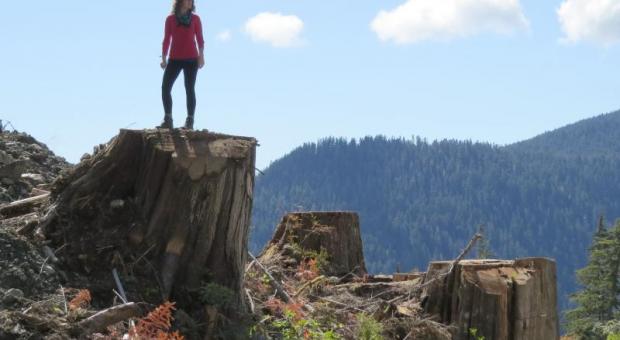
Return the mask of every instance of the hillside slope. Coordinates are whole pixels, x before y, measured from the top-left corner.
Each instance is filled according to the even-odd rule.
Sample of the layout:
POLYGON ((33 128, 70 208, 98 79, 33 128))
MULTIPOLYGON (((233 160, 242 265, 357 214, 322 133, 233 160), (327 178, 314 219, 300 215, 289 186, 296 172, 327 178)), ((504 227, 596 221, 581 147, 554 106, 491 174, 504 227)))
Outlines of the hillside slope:
POLYGON ((601 157, 620 157, 620 111, 600 115, 592 118, 586 119, 549 132, 544 133, 531 139, 520 142, 508 146, 505 148, 514 151, 523 151, 528 152, 551 153, 562 156, 601 157))

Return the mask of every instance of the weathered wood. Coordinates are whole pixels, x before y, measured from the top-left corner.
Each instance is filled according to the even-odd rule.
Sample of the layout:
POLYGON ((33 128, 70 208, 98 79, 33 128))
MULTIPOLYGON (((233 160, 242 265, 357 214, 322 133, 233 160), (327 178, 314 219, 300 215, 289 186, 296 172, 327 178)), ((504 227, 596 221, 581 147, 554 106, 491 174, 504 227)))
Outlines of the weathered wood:
POLYGON ((394 273, 393 276, 393 281, 396 282, 409 281, 418 279, 422 277, 424 273, 394 273))
MULTIPOLYGON (((471 339, 470 329, 475 328, 478 336, 483 336, 488 339, 559 339, 559 329, 557 313, 556 278, 555 261, 543 258, 531 258, 512 261, 498 260, 462 260, 454 269, 450 275, 427 286, 423 294, 424 305, 426 313, 439 315, 442 323, 454 325, 458 330, 455 339, 471 339)), ((425 280, 427 282, 448 272, 451 262, 431 262, 425 280)))
POLYGON ((99 312, 81 321, 77 324, 78 328, 77 332, 87 335, 98 332, 102 332, 106 330, 106 328, 119 322, 127 320, 131 318, 142 317, 145 313, 147 305, 131 302, 120 305, 114 306, 99 312))
POLYGON ((252 138, 228 136, 204 131, 162 130, 121 130, 120 134, 98 150, 92 157, 86 158, 69 175, 56 181, 52 189, 52 206, 42 220, 37 233, 51 239, 56 245, 67 244, 63 258, 67 266, 89 272, 91 276, 99 275, 107 280, 111 269, 132 262, 148 263, 153 266, 132 267, 134 275, 144 275, 148 284, 159 283, 162 299, 174 298, 180 307, 196 302, 186 293, 197 289, 206 282, 213 282, 229 288, 234 292, 233 307, 242 307, 244 294, 242 287, 252 202, 256 140, 252 138), (155 280, 145 276, 157 273, 155 280))
POLYGON ((30 194, 32 197, 37 196, 43 195, 46 194, 50 194, 50 192, 49 191, 38 188, 34 187, 36 188, 32 188, 30 194))
POLYGON ((285 215, 277 227, 273 237, 261 256, 268 256, 273 253, 282 251, 287 246, 297 245, 305 251, 312 251, 318 253, 325 251, 329 258, 328 263, 323 268, 326 275, 335 276, 350 274, 361 276, 367 273, 366 272, 358 215, 352 212, 298 212, 285 215))
POLYGON ((16 201, 10 203, 2 206, 0 206, 0 218, 10 218, 22 215, 28 213, 32 212, 35 208, 39 207, 45 203, 48 202, 50 194, 45 194, 16 201))
POLYGON ((557 307, 556 266, 555 262, 544 258, 525 258, 515 260, 515 267, 520 268, 525 268, 528 272, 527 276, 518 280, 515 278, 515 294, 518 298, 513 309, 513 339, 557 339, 559 328, 558 324, 557 307))

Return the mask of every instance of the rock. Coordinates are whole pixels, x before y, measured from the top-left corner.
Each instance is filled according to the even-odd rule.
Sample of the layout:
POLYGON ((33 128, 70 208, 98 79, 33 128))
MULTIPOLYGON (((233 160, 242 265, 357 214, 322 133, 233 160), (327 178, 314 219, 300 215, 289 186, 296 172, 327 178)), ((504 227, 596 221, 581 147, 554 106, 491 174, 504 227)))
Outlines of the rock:
POLYGON ((37 142, 38 141, 34 140, 34 143, 29 145, 28 150, 34 153, 44 152, 44 150, 40 145, 36 144, 37 142))
POLYGON ((110 208, 115 209, 119 209, 124 207, 125 205, 125 204, 124 200, 120 199, 117 199, 110 202, 110 208))
POLYGON ((21 178, 27 180, 31 181, 34 184, 40 184, 45 182, 45 178, 42 175, 38 174, 29 173, 25 173, 21 175, 21 178))
POLYGON ((35 153, 31 154, 29 158, 39 163, 43 162, 50 156, 46 153, 42 153, 42 152, 40 153, 35 153))
POLYGON ((7 290, 4 295, 2 299, 2 303, 8 305, 15 303, 24 298, 24 292, 19 289, 12 288, 8 290, 7 290))
POLYGON ((18 287, 24 294, 28 298, 44 295, 55 291, 58 287, 59 282, 55 272, 46 270, 45 268, 41 269, 45 261, 38 248, 25 239, 12 234, 3 228, 0 228, 0 286, 6 289, 18 287))
POLYGON ((26 134, 14 132, 6 132, 0 134, 0 180, 0 204, 29 197, 29 195, 32 185, 39 187, 47 186, 58 176, 61 171, 71 166, 64 159, 53 154, 44 144, 40 143, 30 136, 26 134), (28 174, 23 179, 22 174, 28 174))
POLYGON ((13 157, 4 151, 2 150, 0 150, 0 165, 11 163, 14 161, 13 157))

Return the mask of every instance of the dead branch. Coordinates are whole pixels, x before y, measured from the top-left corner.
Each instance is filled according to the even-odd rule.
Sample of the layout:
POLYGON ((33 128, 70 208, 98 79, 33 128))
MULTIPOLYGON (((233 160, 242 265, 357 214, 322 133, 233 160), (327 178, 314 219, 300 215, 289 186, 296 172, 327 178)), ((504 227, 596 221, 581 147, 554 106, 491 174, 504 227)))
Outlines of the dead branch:
POLYGON ((126 296, 124 288, 120 280, 120 278, 116 269, 117 268, 113 268, 112 272, 114 280, 116 285, 119 290, 120 296, 122 297, 122 301, 125 303, 127 303, 127 296, 126 296))
POLYGON ((476 233, 472 238, 464 249, 459 255, 452 263, 448 271, 442 274, 441 274, 425 283, 414 287, 414 290, 422 289, 434 283, 435 281, 442 280, 451 274, 458 263, 462 260, 475 244, 478 240, 482 238, 482 236, 480 233, 476 233))
POLYGON ((66 296, 64 290, 63 286, 61 285, 60 284, 60 288, 63 298, 64 308, 65 316, 68 313, 67 304, 66 296))
POLYGON ((338 277, 338 282, 342 282, 347 278, 350 276, 356 277, 360 277, 354 273, 360 269, 359 265, 357 265, 348 273, 344 275, 339 278, 338 277))
POLYGON ((252 314, 256 313, 255 312, 255 305, 253 299, 251 295, 250 289, 247 289, 246 287, 245 292, 246 294, 249 302, 250 304, 250 309, 252 314))
POLYGON ((38 225, 35 230, 34 234, 37 239, 41 240, 45 240, 48 227, 53 223, 58 216, 56 210, 57 205, 53 204, 48 208, 46 213, 40 220, 38 225))
POLYGON ((39 222, 39 214, 35 212, 34 213, 26 214, 18 217, 21 218, 25 221, 25 224, 17 230, 17 234, 24 236, 32 233, 34 229, 35 229, 39 222))
POLYGON ((146 304, 130 302, 125 304, 115 306, 101 311, 84 320, 80 321, 77 325, 82 334, 92 334, 92 333, 105 331, 107 327, 130 318, 143 316, 146 308, 146 304))
POLYGON ((345 309, 352 309, 365 313, 366 311, 350 305, 351 304, 347 304, 330 299, 327 298, 314 295, 310 295, 311 297, 328 302, 334 304, 339 305, 345 307, 345 309))
POLYGON ((301 286, 293 295, 295 297, 299 296, 302 292, 310 286, 315 284, 321 281, 325 280, 325 276, 322 275, 312 280, 308 281, 301 286))
POLYGON ((59 260, 55 255, 54 251, 48 246, 43 246, 42 251, 43 249, 43 252, 50 261, 55 264, 59 262, 59 260))
POLYGON ((282 286, 262 264, 254 256, 251 252, 248 252, 249 255, 269 278, 270 279, 269 281, 272 286, 276 291, 276 294, 286 303, 290 302, 292 299, 288 293, 286 292, 282 286))
POLYGON ((252 267, 255 263, 256 261, 254 260, 252 261, 246 266, 245 270, 246 274, 252 267))
POLYGON ((42 332, 46 332, 52 329, 58 330, 57 329, 65 328, 62 326, 66 326, 66 324, 62 324, 51 318, 47 319, 44 319, 37 316, 29 315, 24 313, 18 312, 13 312, 12 314, 26 323, 30 326, 42 332))

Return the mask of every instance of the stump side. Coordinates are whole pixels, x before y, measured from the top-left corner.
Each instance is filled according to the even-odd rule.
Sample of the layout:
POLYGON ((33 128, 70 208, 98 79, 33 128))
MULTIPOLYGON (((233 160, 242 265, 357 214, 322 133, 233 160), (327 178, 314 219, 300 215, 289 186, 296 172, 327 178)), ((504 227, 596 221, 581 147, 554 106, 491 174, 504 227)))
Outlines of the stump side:
MULTIPOLYGON (((163 130, 121 130, 120 134, 89 158, 80 163, 70 175, 58 180, 52 193, 52 205, 39 231, 59 246, 66 244, 64 257, 69 259, 65 264, 73 270, 86 271, 100 286, 100 290, 115 288, 107 282, 111 268, 118 268, 124 275, 140 277, 136 285, 151 285, 160 291, 159 299, 174 298, 182 309, 196 303, 195 297, 190 294, 206 282, 214 282, 234 291, 233 307, 243 309, 242 287, 253 192, 256 141, 251 138, 230 136, 199 131, 163 130)), ((135 291, 149 291, 144 286, 135 291)), ((153 301, 142 296, 138 300, 153 301)))
POLYGON ((329 258, 329 264, 325 269, 325 275, 341 276, 350 273, 363 276, 366 272, 359 222, 359 216, 353 212, 296 212, 285 215, 277 227, 273 237, 263 254, 279 252, 287 246, 297 245, 306 251, 312 251, 318 253, 325 251, 329 258))
MULTIPOLYGON (((430 314, 438 315, 442 323, 450 324, 456 327, 455 339, 471 339, 470 329, 476 329, 477 335, 492 339, 559 339, 559 329, 557 309, 555 261, 544 258, 530 258, 511 261, 499 260, 465 260, 460 262, 446 278, 426 287, 423 295, 425 311, 430 314)), ((448 271, 451 261, 431 262, 425 280, 427 282, 448 271)))

